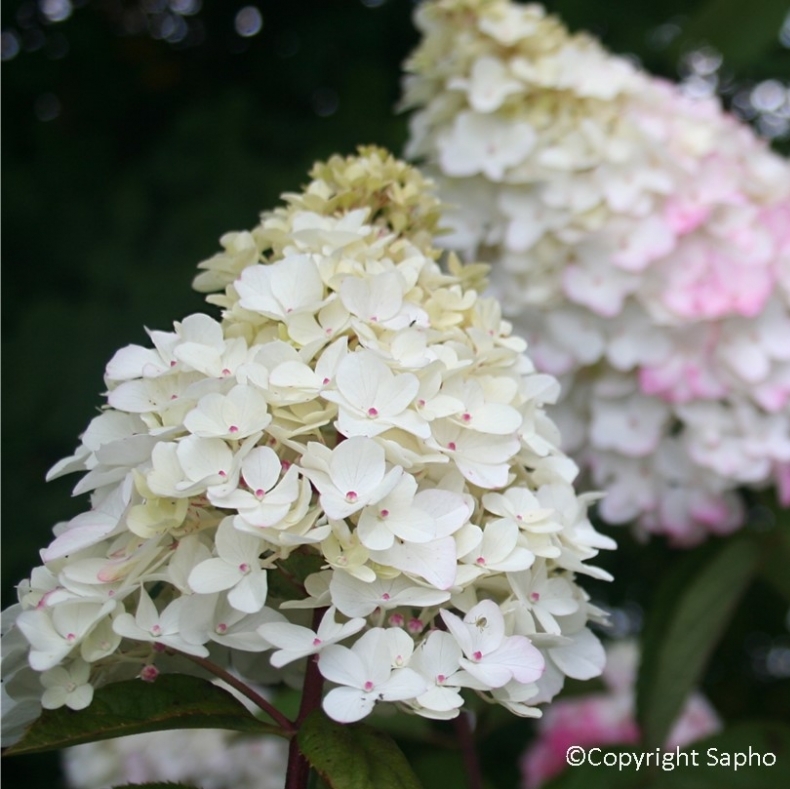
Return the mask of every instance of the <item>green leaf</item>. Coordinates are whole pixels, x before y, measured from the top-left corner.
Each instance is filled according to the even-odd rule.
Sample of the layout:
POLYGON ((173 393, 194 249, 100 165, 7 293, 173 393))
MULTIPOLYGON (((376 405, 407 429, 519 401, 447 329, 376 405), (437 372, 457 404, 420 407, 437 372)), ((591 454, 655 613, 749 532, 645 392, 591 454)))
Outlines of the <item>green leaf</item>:
POLYGON ((367 725, 361 724, 343 725, 330 720, 322 711, 316 710, 305 719, 298 734, 298 741, 301 751, 311 766, 332 789, 421 789, 421 785, 403 754, 392 739, 387 735, 367 725))
POLYGON ((89 708, 76 712, 65 707, 46 711, 34 722, 20 741, 6 750, 3 755, 30 754, 119 736, 170 729, 219 728, 258 734, 282 734, 280 729, 258 720, 231 694, 206 680, 190 676, 173 674, 160 676, 154 683, 132 680, 111 684, 97 690, 89 708))
POLYGON ((760 569, 760 574, 786 601, 790 603, 790 557, 790 509, 766 508, 775 521, 775 528, 764 537, 763 554, 760 569))
POLYGON ((300 599, 305 596, 304 581, 308 576, 319 571, 323 563, 323 557, 317 553, 295 551, 286 559, 278 563, 275 570, 269 572, 268 577, 270 594, 275 597, 284 600, 300 599))
POLYGON ((774 721, 740 723, 716 735, 694 743, 680 752, 696 756, 672 770, 663 772, 651 789, 773 789, 790 786, 790 726, 774 721), (735 769, 735 758, 747 763, 751 753, 751 764, 742 764, 735 769), (775 763, 767 764, 771 759, 768 754, 775 756, 775 763))
POLYGON ((431 749, 410 760, 410 764, 425 786, 438 787, 442 786, 453 787, 463 787, 467 785, 465 768, 460 752, 456 749, 450 751, 442 749, 431 749))
POLYGON ((663 744, 689 693, 699 681, 709 658, 756 569, 760 549, 755 541, 744 536, 703 547, 689 554, 666 579, 659 589, 654 605, 650 608, 642 642, 642 659, 637 680, 637 714, 646 747, 653 748, 663 744))

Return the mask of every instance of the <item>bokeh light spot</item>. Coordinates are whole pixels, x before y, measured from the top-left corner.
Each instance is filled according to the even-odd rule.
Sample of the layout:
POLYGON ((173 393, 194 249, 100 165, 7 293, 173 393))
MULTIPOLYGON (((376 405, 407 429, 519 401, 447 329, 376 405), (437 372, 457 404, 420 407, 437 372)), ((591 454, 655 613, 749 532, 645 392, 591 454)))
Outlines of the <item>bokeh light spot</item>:
POLYGON ((40 0, 39 5, 40 12, 45 17, 47 21, 54 23, 60 22, 66 20, 72 13, 72 5, 71 0, 40 0))
POLYGON ((763 112, 773 112, 780 108, 785 102, 786 98, 786 92, 782 83, 775 79, 771 79, 761 82, 755 86, 751 93, 751 102, 758 111, 763 112))
POLYGON ((785 47, 790 48, 790 13, 789 11, 780 30, 779 35, 779 40, 781 44, 785 47))
POLYGON ((263 18, 258 8, 254 6, 247 6, 238 11, 235 18, 235 27, 236 31, 240 36, 248 38, 257 35, 261 30, 263 26, 263 18))
POLYGON ((194 15, 200 11, 202 5, 201 0, 170 0, 169 5, 171 10, 179 15, 186 16, 194 15))
POLYGON ((18 37, 14 31, 3 31, 0 35, 0 60, 7 61, 12 59, 20 52, 20 42, 18 37))

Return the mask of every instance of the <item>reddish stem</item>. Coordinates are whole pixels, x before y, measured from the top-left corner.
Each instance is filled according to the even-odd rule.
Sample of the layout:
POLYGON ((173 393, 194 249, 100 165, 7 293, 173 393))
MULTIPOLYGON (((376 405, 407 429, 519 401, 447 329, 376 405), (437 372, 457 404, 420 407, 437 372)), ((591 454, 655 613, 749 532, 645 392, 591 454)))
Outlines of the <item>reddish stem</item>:
POLYGON ((217 665, 206 659, 179 651, 178 654, 195 663, 216 676, 237 690, 260 708, 273 720, 277 723, 287 736, 293 736, 296 732, 296 726, 267 700, 237 678, 217 665))
POLYGON ((456 733, 461 750, 466 774, 468 789, 482 789, 483 785, 481 772, 475 744, 474 736, 469 713, 462 712, 454 721, 456 733))
MULTIPOLYGON (((320 707, 322 698, 323 678, 318 668, 318 655, 308 657, 300 707, 296 720, 297 729, 309 714, 320 707)), ((298 740, 298 736, 293 736, 290 741, 285 785, 284 789, 307 789, 310 769, 310 765, 300 751, 298 740)), ((312 628, 316 631, 327 608, 314 610, 312 628)))

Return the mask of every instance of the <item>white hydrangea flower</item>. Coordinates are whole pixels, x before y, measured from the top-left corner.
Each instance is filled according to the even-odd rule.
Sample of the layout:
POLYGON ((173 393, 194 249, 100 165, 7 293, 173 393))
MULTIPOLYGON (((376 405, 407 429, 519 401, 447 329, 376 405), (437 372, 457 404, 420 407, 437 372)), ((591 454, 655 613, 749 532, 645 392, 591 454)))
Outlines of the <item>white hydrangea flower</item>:
POLYGON ((326 713, 336 720, 347 723, 357 721, 369 714, 378 701, 402 701, 419 697, 427 688, 426 683, 418 673, 407 667, 393 669, 388 658, 391 650, 389 633, 402 632, 375 628, 366 632, 350 649, 333 644, 321 651, 318 665, 323 677, 339 685, 325 696, 323 705, 326 713))
MULTIPOLYGON (((641 531, 667 534, 677 545, 692 545, 711 533, 726 533, 742 524, 742 507, 735 488, 776 485, 782 502, 788 504, 790 408, 790 165, 711 99, 693 100, 677 87, 639 71, 627 60, 611 55, 587 34, 572 34, 538 5, 501 0, 426 0, 414 14, 424 39, 406 65, 404 107, 414 109, 406 155, 426 161, 444 199, 455 206, 448 217, 451 232, 440 240, 445 248, 493 262, 493 288, 501 297, 505 314, 528 338, 531 357, 539 370, 562 376, 563 398, 552 414, 561 426, 566 449, 580 462, 592 483, 609 493, 601 512, 611 522, 637 521, 641 531), (666 458, 683 454, 684 477, 666 458)), ((468 481, 500 480, 495 462, 468 481)))
MULTIPOLYGON (((82 704, 90 688, 136 677, 153 682, 161 671, 175 671, 184 654, 246 671, 251 682, 294 681, 307 656, 329 682, 324 709, 339 721, 359 720, 379 702, 396 704, 431 718, 453 718, 471 692, 523 715, 540 714, 532 699, 548 700, 567 674, 578 676, 597 663, 596 641, 585 625, 601 618, 578 586, 577 573, 609 577, 586 562, 613 543, 595 532, 585 514, 593 497, 574 493, 575 465, 558 449, 559 433, 543 408, 557 397, 557 380, 537 371, 494 300, 481 297, 485 266, 463 266, 451 255, 444 270, 433 242, 442 210, 419 171, 372 147, 316 166, 306 192, 288 196, 287 206, 264 215, 255 230, 222 237, 224 251, 204 263, 196 284, 222 312, 221 320, 197 313, 175 324, 173 332, 149 332, 154 349, 131 346, 116 353, 107 369, 108 407, 89 425, 79 449, 50 475, 86 471, 76 491, 91 493, 91 511, 57 526, 55 541, 41 554, 44 564, 20 585, 20 605, 7 613, 12 626, 3 641, 15 655, 8 691, 25 714, 38 709, 28 679, 41 672, 50 689, 44 703, 82 704), (316 624, 309 628, 305 609, 318 609, 316 624), (553 680, 537 689, 545 664, 553 680), (577 662, 556 650, 576 646, 577 662)), ((476 73, 473 91, 482 107, 511 100, 510 91, 487 93, 498 67, 476 73)), ((18 731, 20 716, 13 713, 8 726, 18 731)))
POLYGON ((78 658, 67 668, 63 666, 56 666, 46 671, 41 674, 41 682, 45 689, 41 699, 42 706, 46 709, 55 709, 65 705, 73 710, 83 709, 89 705, 93 696, 93 687, 89 684, 90 664, 78 658))

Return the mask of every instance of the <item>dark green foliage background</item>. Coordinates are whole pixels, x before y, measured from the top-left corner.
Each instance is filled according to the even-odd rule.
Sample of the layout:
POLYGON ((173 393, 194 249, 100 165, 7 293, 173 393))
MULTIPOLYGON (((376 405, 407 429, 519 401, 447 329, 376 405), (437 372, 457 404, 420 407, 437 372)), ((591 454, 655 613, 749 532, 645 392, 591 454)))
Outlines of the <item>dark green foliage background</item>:
MULTIPOLYGON (((49 541, 51 526, 85 509, 84 499, 69 499, 72 477, 44 485, 45 470, 76 447, 77 437, 101 404, 102 370, 114 351, 125 344, 148 342, 142 327, 169 329, 173 321, 202 308, 202 298, 189 289, 196 263, 216 252, 222 232, 253 227, 259 210, 275 206, 280 192, 299 188, 312 161, 374 142, 400 152, 406 136, 406 119, 392 111, 399 97, 399 65, 416 43, 409 0, 391 0, 371 9, 358 0, 257 0, 265 22, 260 35, 242 41, 233 30, 233 16, 247 1, 204 1, 200 16, 206 28, 205 42, 185 49, 143 36, 120 36, 112 18, 122 0, 94 0, 82 5, 62 24, 41 26, 46 34, 62 33, 70 43, 67 57, 52 60, 44 49, 21 53, 3 64, 2 110, 3 226, 3 605, 14 602, 14 585, 38 562, 37 551, 49 541), (54 121, 40 122, 34 112, 36 98, 50 91, 59 98, 63 111, 54 121), (335 91, 339 103, 336 113, 322 118, 312 108, 316 90, 335 91)), ((776 35, 787 7, 787 0, 660 0, 649 4, 623 0, 559 0, 546 4, 572 27, 593 30, 613 51, 635 53, 653 72, 674 78, 681 48, 709 40, 725 52, 725 65, 743 80, 790 76, 790 50, 781 47, 776 35), (651 47, 651 31, 672 19, 686 32, 667 49, 651 47)), ((788 682, 759 682, 750 674, 742 643, 753 630, 778 634, 785 608, 767 588, 754 587, 712 662, 705 685, 724 714, 735 718, 762 713, 779 718, 790 708, 788 682)), ((612 585, 590 585, 599 599, 613 605, 648 604, 654 585, 676 556, 660 542, 641 549, 619 530, 623 549, 607 561, 618 580, 612 585)), ((482 758, 499 788, 516 785, 515 747, 529 737, 530 724, 514 720, 488 742, 482 758)), ((28 756, 5 763, 7 785, 59 786, 51 760, 28 756)), ((2 0, 3 29, 15 26, 20 0, 2 0)))

